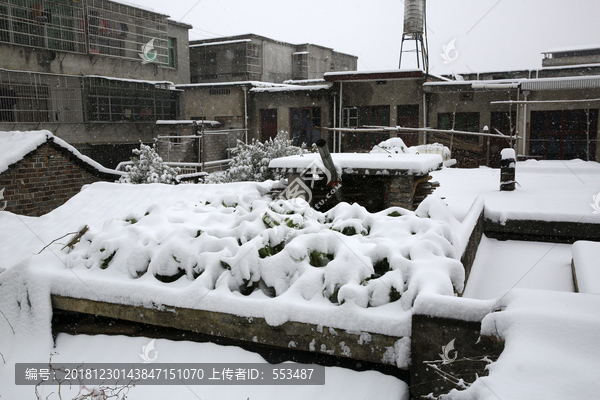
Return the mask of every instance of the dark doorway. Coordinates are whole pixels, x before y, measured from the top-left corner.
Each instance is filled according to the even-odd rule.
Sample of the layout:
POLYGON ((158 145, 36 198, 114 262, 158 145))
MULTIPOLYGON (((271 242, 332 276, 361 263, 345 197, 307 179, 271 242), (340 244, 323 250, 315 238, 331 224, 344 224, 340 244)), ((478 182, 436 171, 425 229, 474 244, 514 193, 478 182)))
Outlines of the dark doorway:
POLYGON ((274 139, 277 135, 277 109, 260 109, 261 117, 261 142, 264 142, 269 139, 274 139))
POLYGON ((565 160, 577 158, 584 160, 595 161, 598 130, 598 109, 581 109, 577 110, 531 111, 531 132, 529 142, 531 156, 540 156, 549 160, 565 160))
POLYGON ((321 109, 317 107, 312 108, 290 108, 290 117, 291 133, 294 146, 300 146, 304 144, 309 147, 316 141, 321 138, 321 130, 316 128, 321 126, 321 109))
MULTIPOLYGON (((419 105, 399 105, 397 108, 397 125, 401 127, 414 128, 419 128, 419 105)), ((408 147, 418 145, 418 132, 402 131, 398 133, 398 137, 400 137, 408 147)))

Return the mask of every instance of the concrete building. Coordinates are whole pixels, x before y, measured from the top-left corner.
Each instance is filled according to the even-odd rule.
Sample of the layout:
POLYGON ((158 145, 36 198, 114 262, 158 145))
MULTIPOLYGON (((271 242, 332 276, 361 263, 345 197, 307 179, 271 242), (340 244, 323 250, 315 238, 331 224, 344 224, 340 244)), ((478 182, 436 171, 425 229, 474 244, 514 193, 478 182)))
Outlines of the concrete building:
MULTIPOLYGON (((354 128, 374 126, 390 127, 399 125, 405 127, 416 128, 425 127, 423 109, 423 84, 428 80, 442 80, 432 76, 427 76, 422 70, 393 71, 371 71, 348 73, 329 73, 325 75, 325 81, 331 82, 335 106, 335 122, 330 126, 337 126, 343 128, 354 128)), ((337 151, 348 152, 366 152, 371 150, 374 146, 390 137, 390 132, 345 132, 336 134, 335 142, 337 151)), ((418 145, 420 141, 417 132, 404 132, 397 135, 409 146, 418 145)))
POLYGON ((105 165, 113 167, 119 162, 130 157, 132 148, 142 141, 151 142, 156 119, 177 119, 180 91, 173 90, 173 84, 189 82, 188 31, 192 26, 169 20, 168 16, 140 7, 107 0, 56 1, 50 2, 0 0, 0 90, 0 131, 47 129, 105 165))
POLYGON ((356 71, 358 57, 334 51, 330 48, 312 44, 303 44, 297 45, 278 41, 257 35, 248 34, 244 35, 194 41, 190 42, 190 55, 191 83, 255 81, 278 83, 283 83, 288 80, 303 80, 322 79, 324 73, 332 71, 356 71))

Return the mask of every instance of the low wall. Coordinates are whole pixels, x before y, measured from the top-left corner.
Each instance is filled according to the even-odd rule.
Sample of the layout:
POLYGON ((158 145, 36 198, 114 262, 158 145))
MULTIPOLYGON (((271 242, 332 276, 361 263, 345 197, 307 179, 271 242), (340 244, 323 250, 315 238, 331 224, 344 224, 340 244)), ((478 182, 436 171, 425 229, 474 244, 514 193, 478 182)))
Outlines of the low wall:
POLYGON ((500 240, 513 240, 564 243, 571 244, 578 240, 600 241, 600 224, 556 221, 516 220, 508 220, 502 223, 486 218, 484 222, 484 233, 488 237, 500 240))
POLYGON ((163 306, 157 309, 103 302, 52 295, 52 309, 106 317, 187 331, 264 345, 277 348, 317 353, 386 365, 395 365, 394 345, 402 338, 366 332, 349 332, 344 330, 290 321, 278 326, 271 326, 262 318, 249 318, 223 313, 163 306))
POLYGON ((413 315, 411 341, 410 399, 420 399, 430 395, 439 396, 448 392, 453 389, 464 389, 461 385, 460 380, 464 381, 467 385, 475 381, 478 376, 484 376, 488 374, 485 368, 490 363, 498 358, 504 347, 504 343, 496 338, 480 336, 481 322, 418 315, 413 315))

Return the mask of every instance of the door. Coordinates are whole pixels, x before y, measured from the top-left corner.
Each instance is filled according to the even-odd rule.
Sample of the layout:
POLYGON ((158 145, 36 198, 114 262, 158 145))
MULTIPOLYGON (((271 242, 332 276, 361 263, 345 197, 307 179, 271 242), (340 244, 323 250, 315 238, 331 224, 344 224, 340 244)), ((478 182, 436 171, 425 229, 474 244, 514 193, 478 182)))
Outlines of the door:
POLYGON ((277 135, 277 109, 260 109, 261 117, 261 142, 264 142, 270 139, 274 139, 277 135))

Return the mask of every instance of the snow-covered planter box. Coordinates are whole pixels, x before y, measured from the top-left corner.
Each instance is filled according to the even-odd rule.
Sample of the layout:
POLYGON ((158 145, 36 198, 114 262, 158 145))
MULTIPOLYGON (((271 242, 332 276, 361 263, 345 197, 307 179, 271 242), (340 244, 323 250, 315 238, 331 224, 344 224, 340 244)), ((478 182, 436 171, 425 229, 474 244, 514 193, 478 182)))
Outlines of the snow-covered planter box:
MULTIPOLYGON (((346 202, 360 204, 373 213, 391 207, 400 207, 408 209, 415 209, 426 196, 434 190, 428 182, 431 178, 429 172, 436 170, 442 166, 442 157, 437 154, 425 154, 421 155, 377 153, 366 154, 348 153, 333 153, 332 157, 338 173, 342 180, 342 191, 346 202)), ((286 174, 289 183, 297 179, 303 179, 311 189, 311 202, 313 206, 323 200, 324 206, 319 209, 328 209, 334 204, 327 195, 331 190, 324 175, 325 168, 319 154, 305 154, 296 156, 278 158, 271 161, 269 167, 280 173, 286 174)))

